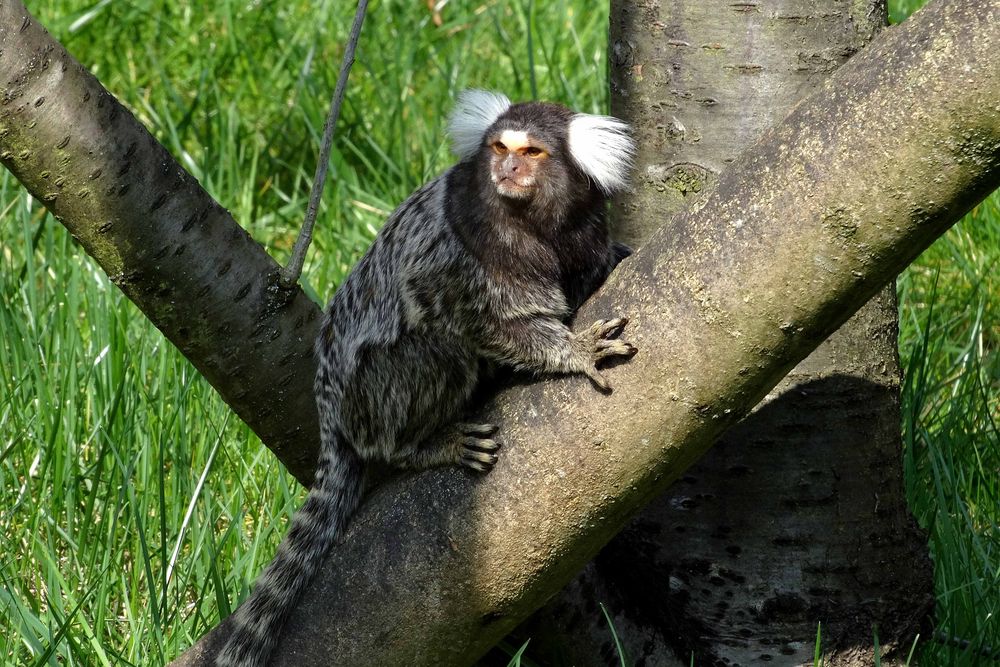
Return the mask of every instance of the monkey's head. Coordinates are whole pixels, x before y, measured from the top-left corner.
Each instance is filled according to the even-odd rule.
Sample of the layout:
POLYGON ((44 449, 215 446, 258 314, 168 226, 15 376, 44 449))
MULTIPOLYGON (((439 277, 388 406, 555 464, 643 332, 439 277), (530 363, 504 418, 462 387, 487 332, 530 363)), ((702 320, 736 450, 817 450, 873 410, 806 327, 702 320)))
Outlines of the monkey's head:
POLYGON ((560 105, 534 102, 513 104, 505 96, 481 90, 468 90, 461 94, 450 121, 450 129, 455 151, 461 158, 475 160, 482 170, 486 170, 497 195, 508 201, 563 206, 582 197, 592 199, 595 194, 606 197, 624 188, 635 150, 627 124, 615 118, 576 113, 560 105))

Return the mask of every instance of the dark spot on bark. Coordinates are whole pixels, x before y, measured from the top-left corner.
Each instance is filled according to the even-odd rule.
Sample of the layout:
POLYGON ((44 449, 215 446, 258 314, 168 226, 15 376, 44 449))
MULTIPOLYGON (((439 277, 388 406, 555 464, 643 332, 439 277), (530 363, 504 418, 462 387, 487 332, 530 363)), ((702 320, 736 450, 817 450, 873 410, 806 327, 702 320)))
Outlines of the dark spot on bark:
POLYGON ((181 232, 186 232, 190 230, 190 229, 195 223, 197 217, 197 213, 192 213, 183 224, 181 228, 181 232))
POLYGON ((217 277, 221 277, 227 274, 231 270, 232 266, 232 260, 227 260, 219 269, 217 272, 217 277))
POLYGON ((740 555, 741 551, 741 547, 737 545, 728 545, 725 550, 732 556, 736 556, 740 555))
POLYGON ((248 295, 252 287, 252 283, 248 282, 238 291, 234 299, 235 302, 239 302, 248 295))
POLYGON ((126 183, 122 185, 121 185, 118 190, 118 196, 121 197, 125 195, 129 190, 130 188, 130 184, 126 183))
POLYGON ((501 614, 495 611, 491 611, 483 615, 480 620, 482 626, 487 626, 496 622, 502 618, 501 614))
POLYGON ((158 210, 166 201, 169 196, 165 193, 159 196, 151 205, 150 212, 158 210))
POLYGON ((102 169, 98 168, 89 175, 89 180, 94 180, 98 178, 102 173, 102 169))
POLYGON ((83 98, 83 102, 85 103, 89 101, 91 97, 91 95, 90 91, 85 91, 83 98))
POLYGON ((178 246, 174 253, 175 256, 180 256, 184 253, 186 249, 186 245, 182 245, 178 246))
POLYGON ((210 291, 211 287, 208 283, 200 288, 195 295, 196 299, 202 298, 210 291))
POLYGON ((131 158, 137 149, 137 142, 133 141, 128 147, 123 155, 123 159, 127 160, 131 158))
POLYGON ((101 234, 107 233, 111 229, 113 225, 113 221, 107 221, 99 226, 96 231, 101 234))
POLYGON ((169 246, 167 245, 161 248, 153 257, 155 259, 160 259, 164 257, 169 251, 169 246))
POLYGON ((23 32, 29 28, 31 24, 29 17, 25 16, 23 20, 21 25, 18 31, 23 33, 23 32))
POLYGON ((808 606, 805 600, 797 594, 789 593, 779 593, 773 597, 765 600, 761 610, 761 614, 766 621, 786 620, 793 621, 800 618, 805 611, 807 610, 808 606))
POLYGON ((808 546, 812 540, 802 536, 782 536, 771 539, 771 543, 776 546, 786 548, 804 548, 808 546))

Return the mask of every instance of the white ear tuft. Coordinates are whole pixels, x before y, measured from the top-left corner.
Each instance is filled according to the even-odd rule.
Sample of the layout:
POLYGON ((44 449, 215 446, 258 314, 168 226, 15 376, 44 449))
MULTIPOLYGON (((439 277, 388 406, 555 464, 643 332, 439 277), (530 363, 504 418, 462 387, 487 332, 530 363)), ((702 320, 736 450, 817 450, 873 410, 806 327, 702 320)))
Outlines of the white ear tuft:
POLYGON ((636 148, 630 134, 630 128, 626 123, 613 117, 584 114, 576 114, 570 122, 568 134, 569 150, 574 160, 584 173, 591 177, 607 196, 626 187, 629 172, 631 168, 636 148))
POLYGON ((458 101, 449 119, 449 134, 451 135, 453 151, 463 159, 473 154, 479 149, 485 132, 511 105, 510 100, 502 94, 476 89, 468 89, 459 94, 458 101))

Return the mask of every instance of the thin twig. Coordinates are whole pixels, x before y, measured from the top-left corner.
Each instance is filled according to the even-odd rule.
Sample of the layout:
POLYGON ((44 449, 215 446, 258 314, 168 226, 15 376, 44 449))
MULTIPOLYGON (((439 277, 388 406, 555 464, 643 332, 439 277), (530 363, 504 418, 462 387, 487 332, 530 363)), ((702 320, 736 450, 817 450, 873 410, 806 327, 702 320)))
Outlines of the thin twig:
POLYGON ((312 239, 312 232, 326 180, 335 127, 339 115, 350 70, 354 62, 354 56, 368 4, 368 0, 359 0, 354 20, 346 47, 335 90, 332 98, 329 112, 325 123, 319 157, 303 226, 297 239, 287 266, 281 273, 281 282, 286 288, 294 285, 299 279, 307 250, 312 239))

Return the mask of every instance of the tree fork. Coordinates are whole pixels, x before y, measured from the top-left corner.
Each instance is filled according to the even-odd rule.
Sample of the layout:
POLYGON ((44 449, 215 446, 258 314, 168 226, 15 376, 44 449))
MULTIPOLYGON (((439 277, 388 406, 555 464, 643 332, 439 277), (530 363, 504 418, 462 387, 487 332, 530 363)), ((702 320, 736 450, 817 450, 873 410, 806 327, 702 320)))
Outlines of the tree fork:
MULTIPOLYGON (((606 398, 578 379, 540 383, 503 392, 490 410, 504 426, 505 456, 492 475, 480 480, 448 470, 408 477, 374 494, 297 611, 279 648, 279 664, 466 664, 561 587, 636 510, 684 471, 725 428, 748 411, 788 370, 1000 181, 1000 2, 936 1, 854 58, 729 169, 705 204, 683 216, 696 235, 677 239, 661 229, 637 255, 625 262, 579 316, 584 322, 615 311, 632 316, 631 338, 642 350, 630 364, 611 371, 617 392, 606 398), (795 230, 769 221, 795 214, 802 222, 795 230)), ((123 141, 137 131, 108 110, 109 97, 43 32, 33 27, 21 4, 8 0, 0 6, 4 104, 0 113, 0 157, 38 195, 70 226, 99 239, 94 213, 63 204, 72 198, 110 200, 119 192, 106 185, 80 197, 94 150, 105 150, 109 166, 130 165, 119 177, 142 173, 150 191, 160 184, 165 151, 123 141), (58 96, 61 78, 87 79, 58 96), (49 186, 42 172, 63 181, 49 186)), ((181 235, 187 222, 175 195, 194 181, 171 162, 164 176, 177 187, 148 198, 124 192, 121 205, 105 202, 95 211, 119 214, 112 220, 158 240, 150 217, 181 235)), ((130 269, 115 255, 151 253, 124 233, 110 251, 92 238, 80 239, 118 273, 130 269)), ((207 664, 227 632, 225 623, 178 660, 179 665, 207 664)), ((245 300, 277 265, 261 261, 237 268, 247 279, 232 294, 245 300)), ((219 254, 189 253, 191 265, 170 267, 188 276, 218 269, 219 254)), ((223 216, 208 211, 204 239, 215 244, 228 238, 213 233, 223 216)), ((151 259, 143 268, 161 272, 141 280, 170 283, 174 275, 151 259)), ((297 321, 287 308, 272 315, 280 324, 297 321)), ((234 344, 225 333, 215 333, 217 343, 234 344)), ((131 289, 138 298, 150 298, 151 290, 131 289)))
MULTIPOLYGON (((632 317, 629 336, 641 351, 630 363, 610 371, 616 393, 603 397, 580 378, 513 387, 499 395, 486 418, 503 425, 504 455, 494 473, 479 481, 445 469, 409 477, 373 495, 297 610, 279 647, 277 664, 465 665, 556 592, 639 508, 673 481, 730 425, 749 412, 773 385, 1000 181, 1000 3, 936 1, 900 26, 887 30, 837 72, 721 175, 717 190, 677 223, 693 233, 680 237, 661 227, 635 256, 625 261, 579 315, 581 323, 618 312, 632 317), (793 214, 798 225, 775 224, 793 214)), ((177 665, 205 665, 227 631, 225 623, 182 657, 177 665)))

